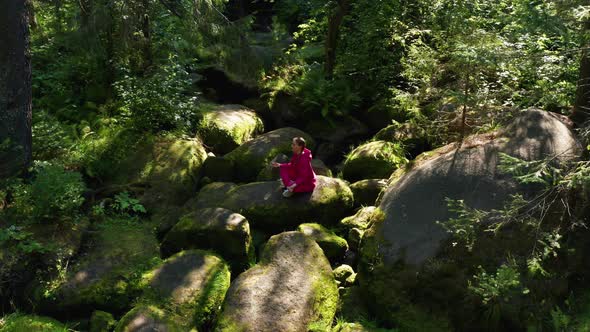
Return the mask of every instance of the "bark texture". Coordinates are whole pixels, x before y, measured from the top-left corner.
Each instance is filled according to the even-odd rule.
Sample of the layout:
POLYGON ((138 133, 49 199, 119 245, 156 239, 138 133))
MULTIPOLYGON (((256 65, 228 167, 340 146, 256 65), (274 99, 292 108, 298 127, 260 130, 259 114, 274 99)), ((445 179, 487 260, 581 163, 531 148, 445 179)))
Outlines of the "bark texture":
POLYGON ((31 87, 31 69, 29 49, 29 40, 28 9, 27 0, 11 0, 9 1, 0 1, 0 178, 15 175, 29 164, 32 158, 31 143, 32 139, 31 132, 31 104, 32 100, 31 87))

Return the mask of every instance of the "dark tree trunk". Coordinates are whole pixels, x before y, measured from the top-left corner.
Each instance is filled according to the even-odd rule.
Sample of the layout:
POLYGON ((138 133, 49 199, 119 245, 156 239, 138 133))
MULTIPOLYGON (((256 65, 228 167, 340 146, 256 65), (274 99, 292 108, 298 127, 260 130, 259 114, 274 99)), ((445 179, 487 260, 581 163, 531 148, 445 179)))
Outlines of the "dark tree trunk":
POLYGON ((144 69, 148 68, 153 62, 152 56, 151 41, 151 32, 150 15, 149 17, 150 9, 150 0, 143 0, 142 4, 143 8, 142 26, 143 42, 144 43, 143 48, 144 65, 144 69))
POLYGON ((26 0, 2 0, 0 4, 0 178, 14 175, 25 168, 32 161, 31 110, 32 97, 31 90, 31 70, 29 48, 29 26, 26 0))
MULTIPOLYGON (((571 118, 575 124, 580 125, 590 118, 590 38, 585 36, 586 43, 584 44, 581 58, 579 76, 576 99, 573 113, 571 118)), ((588 34, 590 33, 590 20, 588 20, 585 25, 585 29, 583 33, 588 34)))
POLYGON ((340 32, 340 28, 345 16, 347 15, 350 9, 350 0, 337 0, 338 4, 333 13, 329 16, 327 37, 325 44, 325 74, 328 79, 332 78, 336 62, 336 51, 340 32))

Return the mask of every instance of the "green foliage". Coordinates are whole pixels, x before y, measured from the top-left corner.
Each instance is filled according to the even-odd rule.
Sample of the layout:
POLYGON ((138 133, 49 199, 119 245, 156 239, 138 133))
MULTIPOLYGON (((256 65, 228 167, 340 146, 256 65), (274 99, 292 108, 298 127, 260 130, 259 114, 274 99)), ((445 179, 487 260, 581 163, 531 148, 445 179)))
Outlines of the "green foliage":
POLYGON ((469 281, 468 289, 478 297, 486 309, 486 318, 491 327, 497 327, 502 315, 511 315, 511 311, 515 309, 512 302, 515 297, 528 294, 529 290, 521 285, 520 274, 513 263, 509 265, 501 265, 495 273, 488 273, 479 265, 479 272, 473 277, 473 281, 469 281))
POLYGON ((512 175, 520 184, 541 184, 546 188, 557 184, 560 177, 561 170, 552 164, 553 158, 544 159, 542 160, 526 161, 509 155, 504 153, 500 153, 500 157, 499 170, 504 173, 512 175))
POLYGON ((147 212, 145 208, 138 199, 130 197, 130 194, 127 192, 122 192, 115 195, 114 203, 112 205, 115 210, 122 213, 126 213, 130 212, 137 213, 145 213, 147 212))
POLYGON ((469 251, 473 249, 473 248, 477 230, 479 225, 488 214, 486 212, 468 207, 463 200, 454 200, 447 198, 447 205, 450 212, 456 216, 451 218, 444 222, 437 221, 437 224, 441 225, 446 231, 454 235, 456 239, 464 242, 469 251))
POLYGON ((66 220, 76 220, 79 210, 84 200, 82 196, 86 189, 80 173, 66 170, 62 166, 45 163, 37 163, 34 168, 34 175, 29 184, 22 181, 15 181, 8 189, 11 195, 12 199, 6 211, 1 211, 14 220, 36 222, 42 222, 46 220, 61 221, 66 220))
POLYGON ((4 332, 21 332, 25 331, 36 332, 66 332, 71 331, 68 327, 53 319, 46 317, 27 315, 20 313, 14 313, 0 318, 0 330, 4 332))
POLYGON ((39 253, 43 253, 49 250, 33 238, 33 233, 27 231, 21 226, 12 225, 6 228, 0 229, 0 248, 5 247, 14 247, 19 251, 26 254, 39 253))
POLYGON ((179 128, 192 128, 196 125, 197 97, 185 95, 192 83, 188 73, 178 61, 177 57, 171 56, 168 62, 162 66, 153 74, 145 78, 131 76, 130 72, 113 85, 123 105, 121 111, 138 129, 151 131, 168 130, 179 128))

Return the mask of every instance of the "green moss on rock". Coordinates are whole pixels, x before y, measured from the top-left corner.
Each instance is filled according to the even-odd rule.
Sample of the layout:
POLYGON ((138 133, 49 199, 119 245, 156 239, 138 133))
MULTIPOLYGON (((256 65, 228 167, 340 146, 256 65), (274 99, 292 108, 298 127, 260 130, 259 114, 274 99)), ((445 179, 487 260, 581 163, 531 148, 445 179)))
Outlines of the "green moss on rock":
POLYGON ((145 291, 138 303, 151 305, 176 314, 174 320, 185 329, 210 327, 220 308, 230 283, 230 271, 225 261, 215 254, 200 250, 188 250, 179 253, 165 260, 163 264, 143 276, 142 284, 145 291))
POLYGON ((342 170, 342 176, 347 180, 352 182, 366 179, 383 178, 387 178, 398 168, 407 162, 404 151, 399 144, 383 141, 373 141, 362 145, 354 149, 347 157, 342 170))
POLYGON ((377 207, 373 206, 368 206, 360 209, 353 215, 345 218, 340 221, 340 226, 345 229, 357 228, 361 230, 365 230, 371 226, 374 220, 382 218, 382 213, 377 207))
POLYGON ((115 326, 116 322, 112 314, 102 311, 94 311, 90 319, 90 332, 108 332, 112 331, 115 326))
POLYGON ((206 186, 199 194, 195 204, 200 207, 222 207, 241 214, 247 218, 251 227, 261 229, 270 233, 287 229, 292 229, 305 222, 312 220, 324 225, 333 225, 352 210, 353 200, 352 193, 345 182, 338 179, 318 176, 315 190, 311 193, 303 193, 297 194, 287 199, 282 196, 281 184, 277 181, 259 182, 251 183, 239 186, 219 185, 215 187, 206 186))
POLYGON ((123 316, 115 328, 115 332, 133 332, 148 331, 171 332, 180 332, 185 331, 172 319, 170 319, 171 313, 158 308, 154 306, 138 306, 123 316))
POLYGON ((58 321, 51 318, 32 315, 27 315, 16 313, 4 317, 0 317, 0 331, 5 332, 67 332, 71 330, 68 327, 58 321))
POLYGON ((244 216, 223 208, 204 208, 192 212, 181 217, 179 221, 168 233, 165 237, 161 245, 161 251, 164 256, 169 256, 177 252, 188 249, 208 249, 213 250, 232 263, 232 267, 237 271, 248 267, 250 263, 250 253, 252 242, 249 223, 244 216))
POLYGON ((355 273, 352 267, 348 265, 344 264, 344 265, 339 266, 333 270, 333 273, 336 280, 342 282, 355 273))
POLYGON ((198 126, 198 132, 207 146, 217 153, 224 154, 231 151, 260 133, 264 132, 264 126, 261 120, 254 111, 246 107, 239 105, 221 105, 204 114, 198 126))
POLYGON ((225 300, 215 331, 306 331, 320 327, 327 331, 331 325, 338 302, 338 290, 329 263, 320 247, 313 240, 299 232, 287 232, 271 237, 265 247, 259 264, 242 274, 232 283, 225 300))
POLYGON ((356 206, 371 206, 376 204, 376 201, 380 193, 387 187, 388 183, 388 179, 366 179, 354 183, 349 186, 353 192, 356 206))
POLYGON ((297 230, 310 237, 323 249, 326 256, 332 262, 340 260, 344 255, 348 247, 346 240, 340 237, 331 231, 321 225, 312 223, 307 223, 299 226, 297 230))
POLYGON ((87 249, 82 252, 77 261, 70 266, 65 274, 48 281, 41 283, 34 288, 33 301, 39 303, 41 312, 57 313, 71 315, 88 315, 95 310, 103 310, 116 313, 120 312, 130 307, 131 303, 139 294, 141 290, 138 284, 142 272, 148 270, 160 261, 157 241, 149 225, 135 224, 125 220, 109 220, 97 226, 89 239, 87 249))

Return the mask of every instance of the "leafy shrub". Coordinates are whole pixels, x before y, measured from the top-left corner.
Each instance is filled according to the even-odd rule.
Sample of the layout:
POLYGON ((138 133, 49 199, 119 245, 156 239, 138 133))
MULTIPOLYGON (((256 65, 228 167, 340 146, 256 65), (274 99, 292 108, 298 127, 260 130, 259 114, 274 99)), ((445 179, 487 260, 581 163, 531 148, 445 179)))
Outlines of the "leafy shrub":
POLYGON ((86 188, 80 173, 66 170, 62 166, 46 163, 37 163, 34 167, 34 176, 30 183, 25 183, 22 181, 18 181, 12 184, 8 190, 12 196, 12 200, 6 212, 14 218, 35 222, 40 222, 44 220, 66 218, 75 219, 84 200, 82 195, 86 188))
POLYGON ((187 71, 180 63, 176 57, 171 56, 168 62, 151 75, 143 78, 127 74, 119 81, 114 84, 115 89, 121 100, 122 105, 121 111, 138 129, 156 132, 162 130, 171 130, 179 128, 190 128, 195 125, 197 110, 197 96, 186 95, 192 82, 187 71))
POLYGON ((49 160, 63 156, 72 145, 72 141, 70 137, 66 132, 63 125, 53 116, 43 111, 33 112, 32 138, 33 140, 33 156, 34 160, 49 160))

